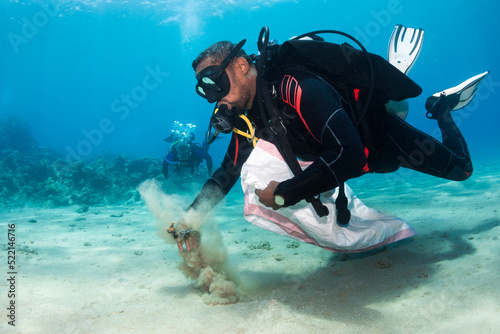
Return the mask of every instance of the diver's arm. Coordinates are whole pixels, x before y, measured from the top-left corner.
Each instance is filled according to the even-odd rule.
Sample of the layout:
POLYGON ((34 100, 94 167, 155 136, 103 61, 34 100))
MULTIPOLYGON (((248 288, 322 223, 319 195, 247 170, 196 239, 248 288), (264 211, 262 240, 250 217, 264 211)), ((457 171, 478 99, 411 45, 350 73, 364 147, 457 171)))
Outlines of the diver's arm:
POLYGON ((165 179, 168 179, 168 173, 169 163, 165 160, 163 160, 162 167, 162 172, 164 176, 165 179))
POLYGON ((213 174, 211 178, 206 183, 192 204, 188 208, 187 210, 193 209, 197 210, 201 209, 209 211, 223 199, 232 188, 239 178, 242 166, 250 154, 251 149, 248 149, 249 143, 235 134, 234 133, 225 156, 221 165, 213 174))
POLYGON ((162 164, 162 172, 164 176, 165 179, 169 178, 168 177, 168 163, 164 160, 162 164))
POLYGON ((200 158, 200 163, 202 158, 203 159, 206 161, 209 177, 212 175, 213 163, 211 156, 206 152, 201 149, 198 149, 197 152, 197 156, 201 157, 200 158))
POLYGON ((300 100, 293 105, 300 114, 301 121, 305 123, 307 129, 314 138, 322 144, 323 150, 320 156, 315 159, 311 165, 298 175, 288 180, 281 182, 276 188, 274 195, 282 195, 285 199, 285 206, 293 205, 307 197, 314 196, 337 187, 340 183, 352 178, 360 176, 366 163, 366 157, 364 153, 364 147, 354 126, 342 107, 337 93, 328 85, 320 79, 306 78, 298 81, 302 94, 300 100))
POLYGON ((210 177, 212 175, 213 163, 211 156, 207 153, 205 153, 205 158, 207 165, 208 173, 210 177))
POLYGON ((220 186, 215 180, 211 178, 205 184, 202 189, 193 202, 187 209, 186 211, 193 210, 198 210, 203 209, 207 211, 211 209, 216 205, 224 198, 226 194, 220 186))

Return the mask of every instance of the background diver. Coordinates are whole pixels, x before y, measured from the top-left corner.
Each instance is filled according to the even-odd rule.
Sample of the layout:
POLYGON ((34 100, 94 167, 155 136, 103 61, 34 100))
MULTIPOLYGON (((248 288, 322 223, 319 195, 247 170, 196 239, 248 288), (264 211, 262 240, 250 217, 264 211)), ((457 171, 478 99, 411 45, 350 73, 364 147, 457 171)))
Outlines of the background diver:
POLYGON ((168 179, 169 173, 169 166, 172 165, 175 173, 180 173, 185 170, 189 171, 191 175, 200 175, 199 167, 203 160, 206 161, 208 173, 208 177, 210 177, 212 173, 213 164, 211 156, 207 153, 208 146, 204 144, 205 150, 198 144, 193 142, 195 139, 194 131, 197 126, 190 124, 183 125, 181 122, 174 122, 174 127, 171 133, 164 141, 168 142, 172 142, 166 154, 162 164, 162 171, 165 179, 168 179))
MULTIPOLYGON (((422 89, 402 73, 407 74, 419 54, 423 39, 423 30, 406 28, 398 24, 394 30, 389 45, 389 67, 382 65, 388 76, 396 78, 394 87, 376 87, 365 118, 367 126, 358 130, 349 113, 357 103, 342 92, 343 82, 332 82, 304 67, 295 66, 288 59, 273 72, 266 69, 266 73, 259 73, 262 68, 241 49, 245 41, 235 45, 229 42, 217 42, 204 51, 193 61, 197 82, 196 89, 198 94, 212 103, 216 102, 216 108, 211 120, 212 125, 221 132, 227 133, 246 126, 240 117, 249 119, 256 129, 252 137, 264 139, 278 145, 289 145, 295 157, 313 162, 307 169, 291 178, 280 183, 273 181, 265 188, 256 192, 261 203, 275 210, 291 206, 303 200, 309 201, 321 193, 335 188, 352 178, 359 177, 366 173, 388 173, 403 167, 450 180, 463 181, 471 176, 473 169, 466 142, 451 116, 452 111, 465 107, 473 99, 479 83, 488 72, 473 77, 457 86, 432 95, 426 101, 427 117, 436 121, 443 135, 442 143, 404 122, 406 104, 403 99, 419 95, 422 89), (273 132, 278 133, 282 125, 288 143, 282 144, 269 132, 270 105, 266 95, 268 91, 272 91, 277 113, 273 132), (403 91, 410 92, 405 96, 400 96, 403 91)), ((252 141, 234 133, 223 162, 206 183, 188 210, 207 210, 219 203, 238 180, 241 169, 253 148, 252 141)), ((182 241, 178 241, 178 246, 182 251, 182 241)))

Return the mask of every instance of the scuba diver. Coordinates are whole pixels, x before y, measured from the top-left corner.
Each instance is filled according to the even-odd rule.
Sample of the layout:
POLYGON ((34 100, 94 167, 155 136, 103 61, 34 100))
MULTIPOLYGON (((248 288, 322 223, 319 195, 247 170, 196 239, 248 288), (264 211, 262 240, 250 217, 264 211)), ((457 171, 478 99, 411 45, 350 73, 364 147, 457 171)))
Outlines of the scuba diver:
MULTIPOLYGON (((162 165, 162 171, 165 179, 168 179, 169 166, 173 164, 175 173, 181 173, 183 170, 188 169, 191 175, 200 175, 199 167, 203 160, 206 161, 208 172, 208 177, 211 176, 213 165, 211 156, 208 154, 207 150, 203 150, 199 144, 193 142, 195 139, 194 131, 197 126, 190 124, 183 125, 179 121, 174 122, 174 127, 171 133, 164 141, 172 143, 164 158, 162 165)), ((204 147, 209 148, 205 144, 204 147)))
MULTIPOLYGON (((192 65, 197 79, 196 90, 198 94, 216 106, 210 122, 216 131, 211 141, 220 133, 234 132, 221 167, 217 169, 187 210, 207 210, 219 203, 238 180, 243 165, 252 151, 257 138, 272 142, 277 148, 296 176, 282 182, 272 181, 264 188, 255 192, 262 204, 274 210, 293 206, 304 199, 312 204, 319 217, 328 214, 317 203, 319 194, 339 187, 339 200, 345 181, 370 173, 391 173, 402 167, 450 180, 463 181, 471 176, 473 168, 466 142, 452 118, 453 111, 465 107, 473 98, 480 82, 488 72, 473 77, 457 86, 434 94, 427 99, 425 106, 428 118, 436 121, 442 133, 442 142, 413 127, 404 120, 407 112, 407 98, 418 96, 423 90, 406 75, 419 55, 425 31, 397 25, 389 42, 389 62, 376 55, 370 54, 354 39, 364 52, 345 44, 339 45, 322 41, 317 32, 302 35, 276 46, 269 42, 268 30, 264 27, 258 39, 260 56, 248 56, 242 48, 245 40, 235 45, 227 41, 217 42, 201 52, 192 65), (313 162, 308 168, 296 172, 296 158, 313 162), (334 46, 326 50, 326 44, 334 46)), ((188 250, 194 241, 177 240, 180 251, 184 241, 188 250)), ((348 213, 339 225, 344 226, 349 220, 348 213)), ((338 211, 343 206, 340 200, 336 204, 338 211)))

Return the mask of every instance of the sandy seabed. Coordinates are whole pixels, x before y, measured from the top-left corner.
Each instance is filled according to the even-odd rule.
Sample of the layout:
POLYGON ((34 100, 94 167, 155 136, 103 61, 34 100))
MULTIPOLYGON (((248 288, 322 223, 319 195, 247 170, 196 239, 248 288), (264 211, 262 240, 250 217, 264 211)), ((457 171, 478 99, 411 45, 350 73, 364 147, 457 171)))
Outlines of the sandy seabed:
MULTIPOLYGON (((314 246, 294 241, 253 226, 244 220, 242 190, 234 189, 225 202, 220 204, 209 218, 211 226, 218 227, 219 251, 226 254, 224 269, 237 290, 237 303, 223 304, 211 302, 210 293, 194 280, 186 277, 180 267, 183 263, 176 246, 165 242, 157 233, 158 222, 144 202, 112 207, 91 207, 87 213, 76 213, 76 207, 53 209, 28 208, 3 210, 0 214, 1 276, 0 306, 1 312, 0 333, 409 333, 497 333, 500 326, 500 230, 499 203, 500 176, 493 166, 477 167, 472 179, 461 183, 449 182, 406 171, 386 176, 367 176, 349 183, 356 193, 367 205, 402 218, 417 230, 417 236, 379 250, 360 254, 335 254, 314 246), (16 226, 15 298, 8 298, 8 223, 16 226), (15 300, 15 327, 8 324, 8 308, 11 300, 15 300)), ((193 198, 187 195, 184 200, 187 205, 193 198)))

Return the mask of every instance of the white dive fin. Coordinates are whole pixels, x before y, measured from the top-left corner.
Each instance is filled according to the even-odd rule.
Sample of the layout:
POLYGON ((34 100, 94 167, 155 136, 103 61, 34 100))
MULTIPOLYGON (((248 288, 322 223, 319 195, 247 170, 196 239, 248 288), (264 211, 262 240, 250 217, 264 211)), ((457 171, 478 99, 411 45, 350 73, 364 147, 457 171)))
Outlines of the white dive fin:
POLYGON ((403 73, 407 75, 419 55, 423 44, 424 30, 420 28, 416 29, 412 28, 408 28, 398 24, 394 29, 389 42, 388 51, 388 61, 403 73))
POLYGON ((467 106, 474 97, 477 91, 480 81, 490 72, 486 71, 467 80, 455 87, 444 90, 444 91, 433 94, 434 97, 439 97, 442 95, 449 96, 455 94, 460 95, 457 104, 451 110, 458 110, 467 106))
POLYGON ((435 111, 434 108, 437 105, 438 101, 442 101, 442 105, 445 105, 448 110, 458 110, 467 106, 473 99, 477 91, 479 83, 483 80, 482 79, 490 72, 486 71, 467 80, 456 86, 434 94, 427 99, 425 106, 427 110, 427 118, 436 119, 439 109, 435 111))

